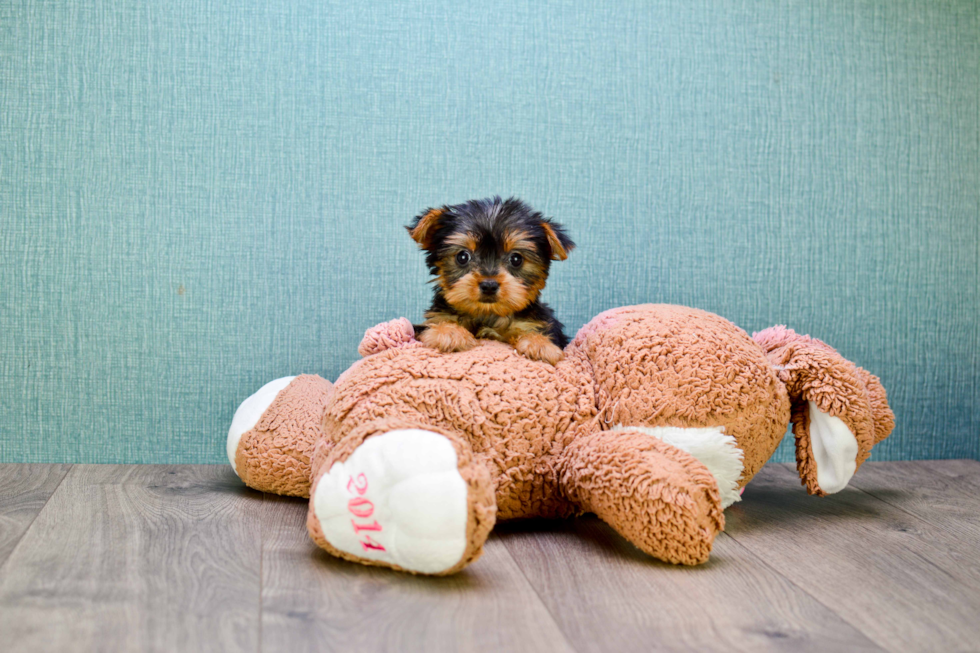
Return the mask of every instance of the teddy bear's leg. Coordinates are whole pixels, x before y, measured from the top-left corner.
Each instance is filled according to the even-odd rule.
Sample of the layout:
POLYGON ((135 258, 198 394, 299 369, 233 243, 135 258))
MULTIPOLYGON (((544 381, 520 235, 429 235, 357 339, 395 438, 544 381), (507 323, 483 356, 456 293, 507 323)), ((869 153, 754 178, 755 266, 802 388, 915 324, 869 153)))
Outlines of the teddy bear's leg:
POLYGON ((300 375, 293 377, 285 377, 268 383, 242 403, 235 413, 228 435, 227 450, 233 469, 248 486, 260 491, 293 496, 308 496, 312 454, 314 446, 322 437, 321 424, 324 406, 332 393, 333 386, 330 382, 316 375, 300 375))
POLYGON ((717 483, 709 470, 692 455, 651 435, 628 427, 622 430, 599 432, 575 439, 565 451, 561 478, 564 494, 585 510, 596 514, 639 548, 657 558, 671 563, 692 565, 706 562, 715 536, 725 526, 717 483))
POLYGON ((474 457, 471 447, 461 436, 424 425, 389 419, 360 426, 314 463, 314 480, 307 525, 314 542, 334 555, 365 564, 386 566, 415 573, 444 575, 456 572, 477 558, 495 519, 496 506, 490 473, 484 464, 474 457))

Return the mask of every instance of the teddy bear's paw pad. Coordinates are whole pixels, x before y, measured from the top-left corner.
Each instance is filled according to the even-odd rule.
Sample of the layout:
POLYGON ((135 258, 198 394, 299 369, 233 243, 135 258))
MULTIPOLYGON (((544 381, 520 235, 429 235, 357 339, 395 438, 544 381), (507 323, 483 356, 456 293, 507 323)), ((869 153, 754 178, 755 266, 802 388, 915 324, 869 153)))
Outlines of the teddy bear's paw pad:
POLYGON ((352 555, 397 566, 410 571, 431 574, 447 570, 457 564, 465 552, 468 514, 467 485, 458 470, 456 451, 448 439, 433 432, 416 429, 393 430, 367 439, 343 462, 336 462, 317 484, 313 508, 325 538, 335 548, 352 555))
POLYGON ((817 483, 822 491, 828 494, 837 493, 845 488, 856 470, 856 460, 859 450, 855 436, 842 420, 821 411, 814 402, 808 401, 808 408, 810 441, 814 460, 817 470, 817 483))
POLYGON ((281 391, 285 389, 296 377, 292 376, 277 379, 266 384, 243 402, 235 412, 228 435, 227 444, 227 452, 232 468, 237 472, 235 459, 239 443, 244 433, 254 428, 258 421, 273 402, 281 391))

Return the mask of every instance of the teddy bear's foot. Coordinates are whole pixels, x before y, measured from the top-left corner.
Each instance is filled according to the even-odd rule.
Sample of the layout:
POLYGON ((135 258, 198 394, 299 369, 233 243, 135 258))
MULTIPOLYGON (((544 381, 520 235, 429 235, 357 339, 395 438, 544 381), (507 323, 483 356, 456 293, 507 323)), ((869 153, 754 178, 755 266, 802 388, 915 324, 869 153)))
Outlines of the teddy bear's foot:
POLYGON ((248 486, 260 491, 295 496, 308 496, 312 452, 315 444, 322 434, 321 422, 325 405, 332 393, 332 383, 316 375, 301 375, 293 377, 284 377, 268 383, 242 403, 236 411, 228 434, 227 451, 233 469, 248 486))
POLYGON ((602 431, 576 440, 566 449, 561 480, 566 495, 583 509, 596 514, 639 548, 657 558, 671 563, 690 565, 704 563, 708 558, 715 535, 724 528, 724 517, 717 483, 708 467, 691 454, 659 437, 634 429, 602 431))
POLYGON ((273 402, 281 391, 287 387, 296 377, 290 376, 280 378, 267 383, 242 403, 235 412, 229 431, 226 445, 228 457, 232 467, 237 473, 236 458, 242 436, 256 425, 263 414, 273 402))
MULTIPOLYGON (((309 522, 311 533, 318 544, 335 555, 367 564, 380 565, 422 574, 447 574, 462 568, 482 552, 482 545, 493 523, 494 505, 489 475, 483 466, 472 460, 468 445, 435 432, 418 428, 399 428, 367 437, 352 435, 361 441, 345 459, 332 462, 317 482, 312 496, 309 522)), ((346 448, 343 441, 338 449, 346 448)))

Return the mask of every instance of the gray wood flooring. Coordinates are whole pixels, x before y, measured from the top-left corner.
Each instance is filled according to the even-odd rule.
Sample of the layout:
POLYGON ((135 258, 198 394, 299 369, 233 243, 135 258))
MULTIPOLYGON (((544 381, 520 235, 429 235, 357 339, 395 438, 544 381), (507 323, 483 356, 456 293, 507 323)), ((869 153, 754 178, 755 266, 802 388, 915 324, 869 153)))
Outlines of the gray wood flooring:
POLYGON ((717 538, 710 563, 696 568, 673 567, 648 558, 595 518, 498 524, 480 560, 456 577, 423 578, 350 564, 327 556, 309 541, 305 528, 306 502, 256 493, 245 489, 227 466, 0 465, 0 651, 464 651, 980 651, 980 461, 867 463, 844 492, 821 500, 805 494, 791 465, 769 465, 748 485, 742 502, 727 510, 727 530, 717 538))

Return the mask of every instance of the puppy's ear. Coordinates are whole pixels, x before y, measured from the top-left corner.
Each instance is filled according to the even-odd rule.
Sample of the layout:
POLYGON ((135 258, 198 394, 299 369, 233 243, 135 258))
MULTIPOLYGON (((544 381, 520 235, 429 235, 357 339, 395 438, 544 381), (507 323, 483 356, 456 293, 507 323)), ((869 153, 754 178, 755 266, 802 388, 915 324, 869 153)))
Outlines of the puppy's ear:
POLYGON ((568 236, 561 225, 546 219, 540 222, 551 250, 551 259, 563 261, 574 248, 575 244, 568 236))
POLYGON ((410 235, 424 250, 430 247, 434 233, 445 210, 438 207, 438 209, 428 209, 420 215, 415 217, 411 225, 406 227, 410 235))

